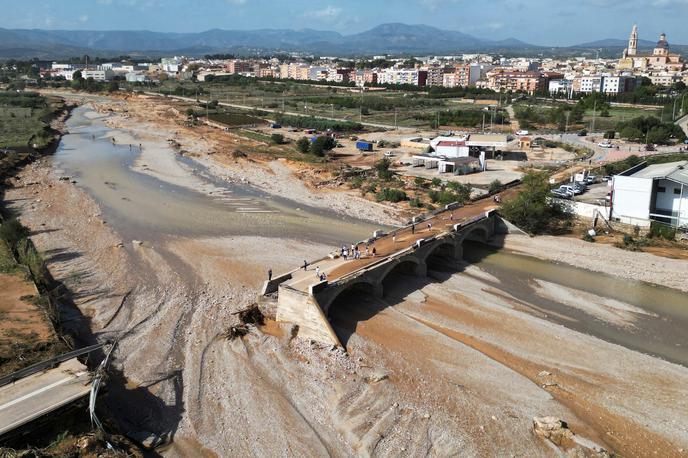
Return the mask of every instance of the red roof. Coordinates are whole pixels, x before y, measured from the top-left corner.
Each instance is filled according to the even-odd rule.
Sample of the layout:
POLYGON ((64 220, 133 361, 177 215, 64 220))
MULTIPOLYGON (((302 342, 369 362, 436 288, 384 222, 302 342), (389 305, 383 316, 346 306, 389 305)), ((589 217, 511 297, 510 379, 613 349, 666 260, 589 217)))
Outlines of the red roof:
POLYGON ((437 144, 438 148, 439 146, 448 147, 452 147, 465 146, 465 142, 463 141, 441 141, 437 144))

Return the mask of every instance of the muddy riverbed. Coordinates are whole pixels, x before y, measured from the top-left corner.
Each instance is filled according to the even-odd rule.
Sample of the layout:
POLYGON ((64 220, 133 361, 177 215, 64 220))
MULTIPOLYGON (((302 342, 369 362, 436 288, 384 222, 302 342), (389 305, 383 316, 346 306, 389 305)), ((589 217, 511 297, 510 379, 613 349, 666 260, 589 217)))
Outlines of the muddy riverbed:
MULTIPOLYGON (((367 237, 377 225, 291 202, 286 196, 271 196, 238 182, 225 180, 172 151, 163 140, 173 133, 162 131, 147 135, 108 128, 103 117, 86 106, 76 110, 56 157, 26 168, 6 197, 34 233, 35 244, 46 254, 50 270, 74 292, 74 302, 88 319, 85 339, 119 338, 107 402, 127 433, 173 441, 163 452, 170 456, 206 455, 281 456, 517 455, 540 456, 552 453, 551 446, 532 434, 533 416, 553 415, 568 421, 575 433, 623 455, 683 456, 688 444, 688 372, 685 357, 686 294, 518 254, 498 252, 479 246, 465 250, 468 263, 457 271, 433 269, 428 279, 392 275, 382 301, 355 295, 341 298, 333 316, 335 327, 347 335, 347 353, 291 338, 289 325, 263 332, 255 328, 245 339, 227 340, 225 331, 237 321, 234 312, 253 302, 269 266, 277 273, 326 254, 335 246, 367 237)), ((633 264, 633 254, 620 251, 616 265, 633 264)))

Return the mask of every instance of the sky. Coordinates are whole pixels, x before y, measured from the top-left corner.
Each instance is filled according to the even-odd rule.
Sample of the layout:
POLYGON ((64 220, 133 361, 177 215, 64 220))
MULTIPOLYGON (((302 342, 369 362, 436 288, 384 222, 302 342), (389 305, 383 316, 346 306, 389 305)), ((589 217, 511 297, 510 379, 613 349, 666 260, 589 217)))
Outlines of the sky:
POLYGON ((666 32, 670 43, 688 44, 688 0, 433 0, 21 0, 0 0, 0 28, 78 29, 89 30, 148 30, 170 32, 197 32, 213 29, 307 28, 336 31, 344 34, 364 31, 382 23, 395 22, 429 25, 448 30, 454 30, 489 39, 517 38, 533 44, 558 46, 578 44, 605 38, 627 38, 633 23, 638 23, 640 39, 656 41, 661 32, 666 32))

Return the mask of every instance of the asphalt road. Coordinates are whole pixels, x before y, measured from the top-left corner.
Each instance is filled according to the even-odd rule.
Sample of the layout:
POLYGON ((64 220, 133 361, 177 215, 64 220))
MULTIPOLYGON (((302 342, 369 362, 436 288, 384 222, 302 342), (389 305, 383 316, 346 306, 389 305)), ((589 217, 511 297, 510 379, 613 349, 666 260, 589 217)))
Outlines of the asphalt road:
POLYGON ((75 358, 64 362, 55 368, 42 372, 34 374, 10 384, 0 387, 0 435, 4 434, 13 430, 76 400, 89 394, 91 377, 85 365, 84 365, 75 358))

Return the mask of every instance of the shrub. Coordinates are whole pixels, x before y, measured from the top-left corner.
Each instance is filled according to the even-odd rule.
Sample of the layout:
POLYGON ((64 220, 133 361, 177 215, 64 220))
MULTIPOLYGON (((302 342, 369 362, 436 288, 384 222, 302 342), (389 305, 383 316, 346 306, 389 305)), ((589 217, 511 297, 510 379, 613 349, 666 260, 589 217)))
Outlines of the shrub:
POLYGON ((271 135, 271 141, 275 144, 279 145, 284 143, 284 136, 283 134, 275 133, 271 135))
POLYGON ((296 143, 297 149, 302 153, 308 153, 310 146, 310 142, 308 138, 304 137, 301 137, 296 143))
POLYGON ((409 205, 414 208, 420 208, 422 205, 420 198, 416 197, 409 201, 409 205))
POLYGON ((609 130, 605 132, 604 137, 606 139, 614 139, 616 136, 616 131, 612 130, 609 130))
POLYGON ((550 189, 547 174, 542 172, 529 172, 522 179, 523 185, 519 194, 503 202, 500 212, 504 218, 531 234, 541 233, 551 229, 556 225, 565 222, 570 221, 571 215, 563 211, 560 205, 549 199, 550 189))
POLYGON ((350 185, 353 189, 356 189, 361 188, 364 182, 363 178, 361 177, 355 177, 351 180, 350 185))
POLYGON ((414 180, 414 184, 419 187, 426 187, 427 184, 425 179, 421 177, 415 177, 414 180))
POLYGON ((502 181, 495 179, 497 180, 493 180, 489 185, 488 190, 489 193, 493 193, 498 191, 503 186, 501 182, 502 181))
POLYGON ((593 236, 592 236, 587 232, 585 232, 582 237, 582 241, 583 240, 587 242, 595 242, 595 240, 593 236))
POLYGON ((0 225, 0 236, 15 253, 17 252, 17 248, 19 241, 29 236, 29 230, 25 227, 15 218, 10 218, 0 225))
POLYGON ((389 201, 394 203, 406 200, 408 200, 407 194, 403 191, 398 189, 388 188, 384 188, 376 194, 376 199, 379 201, 389 201))
POLYGON ((431 181, 431 186, 438 188, 442 185, 442 180, 438 178, 433 178, 431 181))
POLYGON ((386 181, 389 180, 393 177, 394 173, 389 169, 391 165, 391 161, 387 158, 384 158, 379 161, 375 163, 375 168, 377 172, 379 178, 386 181))
POLYGON ((655 237, 660 237, 671 241, 675 240, 676 233, 676 229, 672 227, 662 224, 663 223, 652 222, 650 228, 650 236, 655 237))

